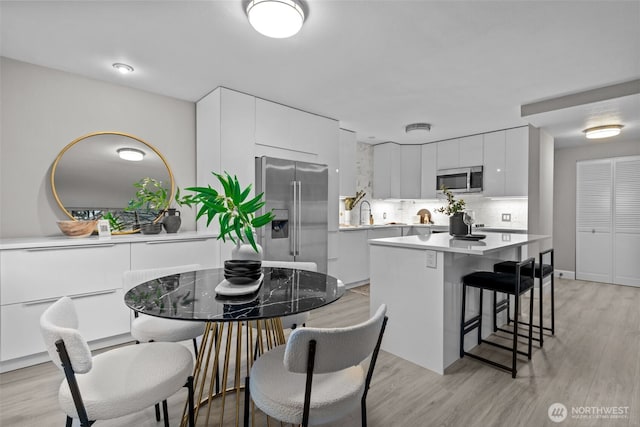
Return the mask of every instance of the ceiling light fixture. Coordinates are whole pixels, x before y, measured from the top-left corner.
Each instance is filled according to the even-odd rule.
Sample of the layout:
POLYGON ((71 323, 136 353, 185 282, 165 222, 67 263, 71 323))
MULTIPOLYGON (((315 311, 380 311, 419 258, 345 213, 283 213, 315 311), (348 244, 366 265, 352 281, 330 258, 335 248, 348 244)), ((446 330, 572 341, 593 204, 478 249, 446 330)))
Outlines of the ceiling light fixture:
POLYGON ((140 150, 132 148, 121 148, 116 151, 121 159, 131 161, 139 161, 143 160, 145 153, 140 150))
POLYGON ((431 130, 431 124, 427 123, 414 123, 412 124, 406 125, 405 130, 406 133, 417 130, 422 130, 427 131, 427 132, 431 130))
POLYGON ((583 131, 587 139, 598 139, 607 138, 619 135, 624 125, 606 125, 604 126, 600 126, 587 129, 583 131))
POLYGON ((298 33, 302 26, 305 18, 304 12, 296 0, 252 0, 247 5, 246 12, 250 23, 256 31, 268 37, 275 38, 285 38, 290 37, 298 33))
POLYGON ((122 63, 115 63, 111 65, 116 69, 116 70, 122 74, 128 74, 133 72, 134 68, 129 65, 122 63))

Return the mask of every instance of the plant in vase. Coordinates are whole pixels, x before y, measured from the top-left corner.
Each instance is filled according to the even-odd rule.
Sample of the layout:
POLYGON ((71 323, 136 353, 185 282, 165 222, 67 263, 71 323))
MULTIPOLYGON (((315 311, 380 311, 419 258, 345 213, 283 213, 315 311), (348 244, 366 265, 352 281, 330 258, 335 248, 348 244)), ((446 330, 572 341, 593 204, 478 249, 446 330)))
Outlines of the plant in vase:
POLYGON ((255 240, 254 233, 255 229, 266 225, 272 221, 275 216, 271 211, 259 216, 255 213, 266 204, 262 199, 264 192, 248 200, 252 185, 242 189, 236 176, 230 176, 226 171, 224 175, 212 172, 222 186, 224 193, 219 192, 210 186, 204 187, 189 187, 185 189, 195 194, 176 197, 176 204, 190 206, 197 204, 201 205, 196 215, 196 219, 206 216, 208 227, 217 215, 220 229, 218 238, 225 242, 227 238, 237 245, 232 254, 234 259, 261 259, 261 250, 255 240), (250 246, 249 252, 240 245, 247 242, 250 246))
POLYGON ((170 201, 169 190, 163 186, 161 181, 149 177, 145 177, 132 185, 137 189, 134 198, 129 201, 128 205, 124 211, 132 211, 140 214, 144 217, 141 222, 141 231, 145 234, 158 234, 162 229, 162 224, 159 220, 159 215, 164 212, 168 208, 170 201))
POLYGON ((454 194, 444 186, 440 187, 447 199, 447 203, 445 206, 435 209, 435 211, 446 214, 449 218, 449 235, 467 235, 467 225, 463 222, 463 215, 465 208, 465 201, 461 199, 456 200, 454 194))

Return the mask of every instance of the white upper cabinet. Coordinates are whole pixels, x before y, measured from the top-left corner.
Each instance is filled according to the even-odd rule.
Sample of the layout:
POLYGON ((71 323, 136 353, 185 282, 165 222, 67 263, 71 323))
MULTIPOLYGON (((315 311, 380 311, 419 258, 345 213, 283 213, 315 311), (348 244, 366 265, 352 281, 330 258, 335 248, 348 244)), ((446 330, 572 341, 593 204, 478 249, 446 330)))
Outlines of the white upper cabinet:
POLYGON ((425 144, 421 146, 421 187, 420 198, 425 199, 429 199, 436 198, 436 190, 437 148, 437 144, 433 143, 431 144, 425 144))
POLYGON ((437 142, 437 169, 446 169, 455 168, 459 167, 459 144, 458 139, 453 139, 455 140, 450 140, 437 142))
POLYGON ((528 138, 528 126, 484 134, 483 150, 484 154, 484 170, 483 195, 496 197, 507 196, 528 196, 528 183, 529 161, 528 151, 529 147, 528 138))
POLYGON ((319 145, 323 142, 324 129, 326 118, 262 99, 256 98, 255 103, 255 140, 256 144, 309 153, 317 154, 319 145))
POLYGON ((458 139, 459 147, 459 167, 467 167, 483 165, 483 135, 473 135, 458 139))
POLYGON ((374 146, 374 151, 373 197, 377 199, 400 198, 400 166, 401 162, 400 145, 393 143, 378 144, 374 146))
POLYGON ((417 199, 421 198, 421 182, 422 178, 421 171, 421 160, 422 158, 420 145, 408 145, 404 146, 400 146, 400 198, 407 199, 417 199))
POLYGON ((510 129, 506 130, 505 147, 506 178, 505 183, 505 196, 528 196, 528 190, 529 152, 529 140, 528 127, 519 127, 521 128, 510 129))
POLYGON ((483 148, 484 153, 483 182, 483 196, 504 196, 505 192, 505 141, 506 135, 505 131, 498 131, 485 134, 483 148))
POLYGON ((461 138, 437 142, 437 169, 446 169, 464 167, 478 166, 483 164, 483 135, 474 135, 461 138))
POLYGON ((348 130, 340 129, 339 132, 339 195, 344 196, 353 196, 356 192, 356 149, 357 145, 356 138, 356 133, 348 130))

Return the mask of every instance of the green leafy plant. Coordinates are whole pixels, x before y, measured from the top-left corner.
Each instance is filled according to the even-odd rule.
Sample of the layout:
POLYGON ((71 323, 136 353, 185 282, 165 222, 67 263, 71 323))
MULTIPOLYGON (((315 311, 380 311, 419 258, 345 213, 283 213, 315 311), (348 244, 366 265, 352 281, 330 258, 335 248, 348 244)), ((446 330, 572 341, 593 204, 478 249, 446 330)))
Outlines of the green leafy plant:
POLYGON ((220 233, 218 238, 224 241, 228 238, 235 243, 244 243, 246 239, 253 249, 259 252, 253 235, 254 229, 264 226, 273 220, 274 215, 271 211, 256 217, 255 213, 266 204, 262 199, 264 192, 247 201, 251 189, 251 185, 242 190, 236 176, 231 177, 226 171, 224 175, 212 172, 220 182, 225 194, 220 193, 210 186, 204 187, 189 187, 184 189, 195 193, 181 196, 178 188, 176 195, 176 204, 190 206, 197 204, 201 205, 196 216, 196 220, 206 215, 208 227, 217 214, 220 227, 220 233))
POLYGON ((110 229, 113 231, 122 231, 124 228, 124 223, 121 218, 115 215, 111 212, 110 211, 105 214, 104 214, 102 218, 109 221, 110 229))
POLYGON ((135 198, 131 199, 124 211, 134 211, 141 210, 161 212, 168 208, 170 200, 169 199, 169 190, 163 186, 161 181, 149 177, 145 177, 132 185, 137 188, 135 198))
POLYGON ((453 215, 457 213, 462 213, 465 209, 465 201, 461 199, 455 200, 454 194, 444 186, 442 186, 441 189, 447 198, 447 205, 434 210, 437 212, 443 213, 449 216, 453 215))

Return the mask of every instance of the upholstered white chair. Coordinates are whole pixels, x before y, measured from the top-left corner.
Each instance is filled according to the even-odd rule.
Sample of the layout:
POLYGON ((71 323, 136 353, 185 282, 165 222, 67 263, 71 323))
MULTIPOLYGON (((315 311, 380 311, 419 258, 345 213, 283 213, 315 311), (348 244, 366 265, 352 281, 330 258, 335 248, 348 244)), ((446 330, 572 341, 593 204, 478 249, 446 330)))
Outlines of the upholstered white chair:
MULTIPOLYGON (((134 313, 135 317, 132 321, 131 326, 131 334, 134 339, 139 342, 176 342, 192 340, 195 352, 198 353, 197 342, 196 338, 204 334, 205 322, 167 319, 134 313)), ((146 281, 165 276, 174 274, 178 274, 199 269, 202 267, 197 264, 192 264, 173 267, 150 269, 126 271, 123 276, 123 287, 125 292, 133 287, 146 281)))
POLYGON ((87 343, 78 330, 78 320, 73 301, 67 297, 62 297, 45 310, 40 319, 41 332, 53 363, 64 372, 66 379, 59 388, 59 404, 67 416, 66 426, 71 427, 73 418, 79 419, 82 427, 88 427, 96 421, 116 418, 137 412, 152 406, 157 402, 163 402, 165 423, 168 427, 168 415, 166 399, 184 387, 188 388, 189 425, 193 427, 193 356, 185 346, 175 343, 158 343, 133 345, 117 348, 92 357, 87 343))
MULTIPOLYGON (((262 260, 262 267, 287 268, 317 272, 317 264, 314 262, 281 261, 280 261, 262 260)), ((304 326, 308 320, 310 315, 309 312, 294 314, 295 315, 286 316, 281 319, 283 327, 283 329, 294 329, 298 326, 304 326)))
MULTIPOLYGON (((323 424, 337 420, 350 413, 360 405, 361 409, 362 425, 366 427, 366 398, 387 320, 386 306, 382 305, 371 319, 361 324, 349 327, 328 329, 307 327, 295 329, 291 334, 287 344, 268 351, 255 361, 250 372, 249 383, 250 395, 257 407, 270 417, 289 423, 307 425, 323 424)), ((245 412, 245 426, 248 420, 247 412, 245 412)))

